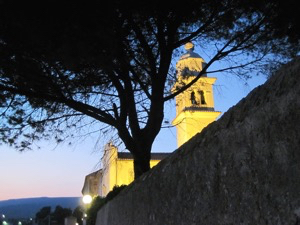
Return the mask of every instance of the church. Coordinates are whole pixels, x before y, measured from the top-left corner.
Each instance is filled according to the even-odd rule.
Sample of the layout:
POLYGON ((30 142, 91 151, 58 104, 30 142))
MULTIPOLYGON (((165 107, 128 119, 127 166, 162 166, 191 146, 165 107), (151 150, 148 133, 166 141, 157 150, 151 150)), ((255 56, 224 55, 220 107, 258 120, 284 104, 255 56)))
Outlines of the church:
MULTIPOLYGON (((215 121, 222 112, 215 111, 214 106, 213 86, 216 80, 214 77, 209 77, 205 74, 186 90, 175 97, 176 107, 176 116, 172 123, 177 128, 177 145, 179 147, 186 142, 196 134, 200 132, 209 124, 215 121)), ((118 148, 111 143, 108 143, 104 149, 104 154, 101 160, 102 168, 86 176, 82 190, 83 195, 92 197, 99 196, 104 197, 112 190, 114 186, 126 185, 131 183, 134 179, 133 158, 131 154, 126 152, 118 152, 118 148)), ((182 55, 176 64, 177 80, 171 91, 174 93, 186 84, 190 83, 206 65, 205 61, 200 56, 200 55, 194 52, 194 44, 188 41, 185 45, 186 54, 182 55)), ((151 159, 150 164, 151 168, 157 164, 171 153, 151 153, 151 159)))

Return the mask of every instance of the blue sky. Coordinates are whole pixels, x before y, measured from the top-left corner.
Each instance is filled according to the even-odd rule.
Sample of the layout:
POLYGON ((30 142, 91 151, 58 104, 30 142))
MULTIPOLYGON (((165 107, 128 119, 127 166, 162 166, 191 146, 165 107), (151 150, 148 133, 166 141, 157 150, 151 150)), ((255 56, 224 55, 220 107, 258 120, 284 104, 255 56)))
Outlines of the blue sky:
MULTIPOLYGON (((100 143, 96 146, 96 139, 90 138, 81 143, 78 143, 72 146, 64 145, 57 146, 53 143, 44 142, 40 144, 42 148, 20 153, 13 149, 6 146, 0 146, 0 200, 34 197, 56 197, 81 196, 81 189, 86 175, 98 169, 100 165, 99 163, 103 152, 104 142, 100 143)), ((265 77, 259 76, 253 76, 245 86, 245 81, 240 79, 233 75, 216 74, 208 76, 218 77, 214 87, 215 110, 222 112, 221 116, 231 107, 237 103, 251 91, 255 87, 262 84, 266 81, 265 77)), ((166 128, 161 130, 153 146, 153 152, 173 152, 176 148, 176 132, 175 128, 166 128)), ((171 122, 175 115, 175 101, 168 102, 165 108, 166 114, 165 119, 171 122)))

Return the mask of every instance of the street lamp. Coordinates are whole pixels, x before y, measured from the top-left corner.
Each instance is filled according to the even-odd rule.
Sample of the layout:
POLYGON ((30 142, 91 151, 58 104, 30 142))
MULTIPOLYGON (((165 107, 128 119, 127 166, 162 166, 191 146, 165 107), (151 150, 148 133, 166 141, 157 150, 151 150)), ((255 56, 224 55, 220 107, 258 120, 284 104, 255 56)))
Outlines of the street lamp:
POLYGON ((93 200, 91 195, 87 194, 85 194, 82 199, 82 200, 84 204, 84 210, 83 214, 84 212, 83 221, 83 225, 86 225, 86 219, 87 215, 86 213, 89 206, 89 205, 92 201, 93 200))
POLYGON ((82 201, 83 199, 83 203, 86 204, 90 204, 92 201, 92 196, 88 194, 86 195, 84 195, 82 201))
POLYGON ((5 215, 3 214, 1 214, 0 221, 1 225, 8 225, 8 223, 3 219, 5 219, 5 215))

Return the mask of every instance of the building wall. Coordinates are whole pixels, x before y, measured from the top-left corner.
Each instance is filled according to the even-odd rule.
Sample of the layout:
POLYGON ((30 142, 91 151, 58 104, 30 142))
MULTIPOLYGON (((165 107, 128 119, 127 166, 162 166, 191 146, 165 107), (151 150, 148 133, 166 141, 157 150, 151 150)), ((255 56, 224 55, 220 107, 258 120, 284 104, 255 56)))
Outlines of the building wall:
MULTIPOLYGON (((127 185, 131 183, 134 179, 134 175, 133 160, 129 159, 118 159, 116 164, 117 166, 116 181, 115 185, 120 186, 124 184, 127 185)), ((151 160, 150 162, 150 166, 151 168, 159 163, 160 160, 151 160)))
MULTIPOLYGON (((112 190, 114 186, 129 185, 134 179, 133 159, 126 159, 118 158, 118 149, 112 143, 108 143, 105 147, 105 153, 102 160, 103 167, 102 171, 103 175, 100 179, 99 190, 99 195, 104 197, 112 190)), ((160 160, 150 160, 150 166, 151 168, 158 164, 160 160)))
POLYGON ((99 196, 106 196, 109 191, 113 188, 116 183, 115 176, 112 175, 116 174, 116 165, 117 153, 118 149, 111 143, 109 143, 105 146, 104 150, 104 154, 102 160, 102 174, 103 172, 102 178, 99 189, 99 196))
POLYGON ((99 170, 94 172, 90 174, 85 177, 84 185, 82 189, 82 194, 85 195, 89 195, 93 197, 97 196, 99 192, 99 189, 98 191, 102 178, 102 169, 99 170))
POLYGON ((220 112, 206 111, 186 111, 184 112, 183 112, 176 118, 178 122, 177 126, 177 142, 178 146, 180 146, 190 139, 195 135, 200 132, 211 123, 215 121, 216 119, 220 114, 220 112))
POLYGON ((77 223, 77 218, 73 216, 69 216, 65 218, 64 221, 64 225, 76 225, 77 223))
POLYGON ((228 111, 217 121, 210 125, 167 158, 163 160, 153 169, 135 181, 129 186, 120 192, 118 196, 101 208, 98 213, 96 225, 162 225, 237 224, 299 224, 300 220, 300 137, 300 78, 300 58, 283 68, 264 85, 257 88, 244 99, 228 111))

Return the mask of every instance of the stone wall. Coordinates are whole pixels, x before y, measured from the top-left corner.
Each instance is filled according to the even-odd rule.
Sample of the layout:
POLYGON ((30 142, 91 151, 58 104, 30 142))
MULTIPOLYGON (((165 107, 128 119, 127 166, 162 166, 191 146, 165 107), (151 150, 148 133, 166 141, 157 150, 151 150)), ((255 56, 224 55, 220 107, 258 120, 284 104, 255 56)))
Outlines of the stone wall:
POLYGON ((264 224, 300 224, 300 80, 300 58, 285 66, 263 85, 258 87, 236 105, 223 115, 218 121, 211 124, 150 171, 124 190, 113 200, 106 205, 98 212, 97 225, 185 225, 249 224, 253 225, 264 224))

